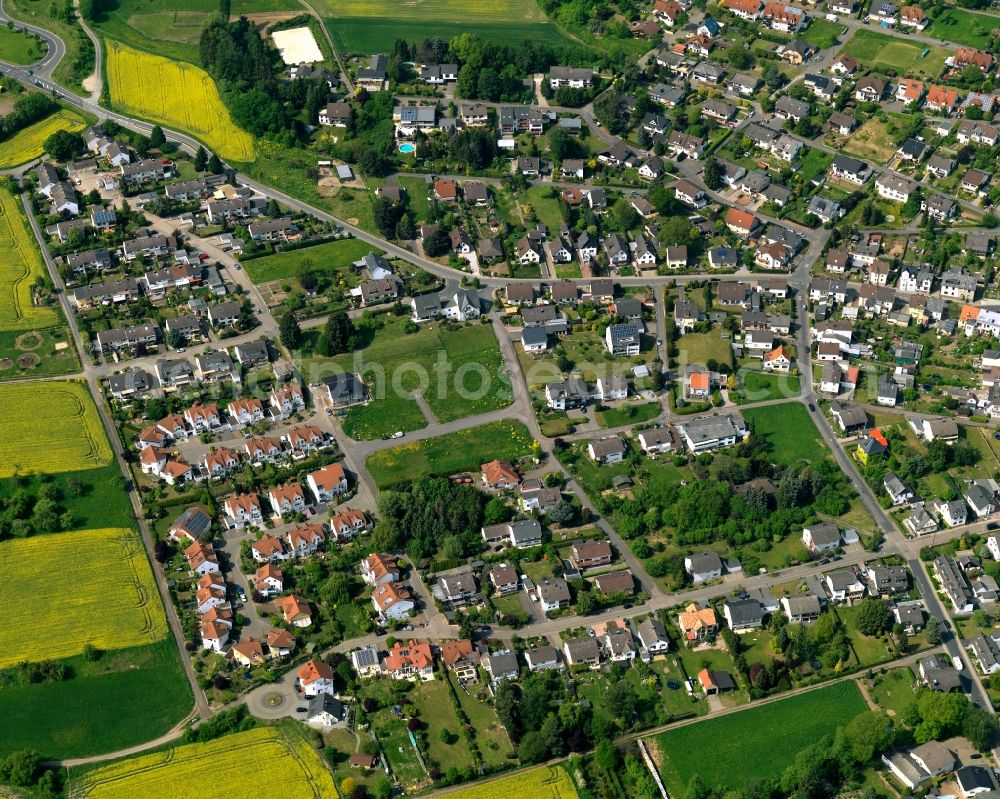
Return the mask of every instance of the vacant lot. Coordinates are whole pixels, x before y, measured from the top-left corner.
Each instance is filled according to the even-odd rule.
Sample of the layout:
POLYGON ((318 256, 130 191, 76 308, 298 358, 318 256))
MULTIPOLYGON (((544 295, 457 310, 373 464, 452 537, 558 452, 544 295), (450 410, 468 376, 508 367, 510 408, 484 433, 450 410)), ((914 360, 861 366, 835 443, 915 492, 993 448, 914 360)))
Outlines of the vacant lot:
POLYGON ((288 251, 242 262, 243 267, 254 282, 259 283, 300 277, 311 272, 326 272, 343 270, 375 249, 370 245, 355 239, 343 239, 315 246, 288 251))
POLYGON ((223 737, 212 741, 181 746, 162 752, 119 762, 87 773, 76 787, 78 793, 91 799, 117 799, 124 796, 141 796, 145 799, 172 799, 177 796, 198 796, 204 799, 235 799, 246 796, 247 787, 261 779, 261 764, 267 764, 267 781, 274 795, 287 799, 307 799, 337 795, 331 776, 316 752, 295 728, 284 726, 260 728, 223 737))
POLYGON ((80 653, 86 643, 105 651, 158 642, 167 635, 165 616, 142 543, 135 533, 122 529, 103 529, 11 540, 0 544, 0 563, 7 594, 7 610, 12 619, 32 620, 30 624, 6 624, 0 632, 0 668, 20 662, 67 657, 80 653), (45 589, 40 592, 40 575, 45 589))
POLYGON ((47 759, 80 757, 116 751, 154 739, 170 730, 191 710, 193 700, 173 638, 169 636, 156 644, 106 652, 95 662, 78 656, 64 660, 72 676, 66 680, 21 686, 7 685, 0 693, 0 754, 21 749, 34 749, 47 759))
POLYGON ((31 64, 40 59, 47 51, 46 45, 38 38, 22 29, 16 30, 4 26, 0 28, 0 60, 20 65, 26 65, 31 64))
MULTIPOLYGON (((479 324, 460 326, 439 323, 422 325, 416 333, 404 333, 405 320, 386 316, 387 322, 368 345, 356 351, 330 359, 310 358, 303 361, 303 370, 312 379, 332 362, 340 370, 360 373, 368 382, 373 401, 366 409, 354 409, 348 412, 348 419, 360 415, 370 419, 373 414, 382 414, 379 404, 391 397, 395 403, 413 403, 412 394, 419 391, 438 420, 449 421, 502 408, 511 402, 510 385, 503 371, 503 362, 495 336, 490 326, 479 324)), ((389 418, 386 425, 373 425, 366 437, 376 437, 399 430, 389 418)))
POLYGON ((843 682, 835 685, 718 718, 699 722, 665 732, 655 738, 661 761, 661 774, 670 796, 682 796, 692 776, 698 774, 708 783, 735 789, 754 779, 777 777, 789 765, 798 751, 833 734, 836 728, 868 709, 854 682, 843 682), (712 752, 714 765, 710 770, 705 768, 705 752, 712 752))
POLYGON ((83 385, 69 382, 48 382, 0 385, 0 406, 6 410, 7 418, 18 422, 0 426, 0 477, 8 477, 16 473, 76 471, 82 468, 103 466, 111 461, 112 453, 91 397, 83 385))
POLYGON ((740 403, 750 403, 776 399, 797 397, 801 390, 800 380, 798 376, 788 374, 770 373, 747 370, 742 370, 739 374, 740 385, 739 398, 740 403))
POLYGON ((214 82, 205 71, 192 65, 137 50, 113 41, 107 48, 107 67, 108 85, 113 105, 128 113, 189 133, 202 141, 222 158, 238 162, 252 161, 254 154, 254 142, 250 135, 235 125, 221 99, 214 82))
POLYGON ((978 49, 987 50, 991 40, 991 31, 997 26, 994 18, 957 8, 943 8, 940 12, 933 15, 925 35, 978 49))
POLYGON ((802 32, 802 38, 816 47, 823 50, 833 47, 838 41, 838 37, 843 27, 841 22, 833 22, 823 19, 815 18, 810 21, 806 30, 802 32))
MULTIPOLYGON (((35 306, 32 299, 33 285, 36 280, 48 275, 38 248, 24 218, 19 199, 5 190, 0 189, 0 252, 4 253, 0 264, 0 331, 22 331, 50 327, 59 322, 59 313, 53 308, 35 306)), ((0 149, 4 151, 11 142, 5 142, 0 149)), ((4 465, 0 460, 0 475, 4 465)))
POLYGON ((770 455, 775 462, 781 465, 791 465, 803 460, 810 461, 826 454, 826 448, 821 441, 819 432, 811 419, 805 406, 797 402, 790 402, 770 406, 745 409, 743 415, 748 424, 753 424, 756 433, 764 437, 771 446, 770 455))
POLYGON ((843 146, 844 150, 867 161, 883 164, 893 157, 896 147, 887 130, 887 125, 876 118, 872 118, 867 121, 855 132, 851 135, 843 146))
POLYGON ((378 486, 382 488, 428 475, 448 475, 460 472, 478 470, 482 463, 495 459, 515 460, 533 453, 535 443, 526 427, 520 421, 500 421, 439 437, 397 446, 374 453, 367 459, 367 466, 378 486))
POLYGON ((540 799, 577 799, 578 794, 572 780, 564 769, 558 766, 548 766, 525 772, 498 780, 457 790, 445 796, 455 799, 495 799, 495 797, 536 797, 540 799))
POLYGON ((685 364, 706 364, 712 361, 719 364, 732 365, 733 361, 732 351, 730 342, 723 340, 718 329, 707 333, 688 333, 677 339, 677 346, 680 353, 680 361, 685 364))
POLYGON ((351 53, 370 53, 389 50, 396 39, 403 38, 414 42, 437 35, 446 41, 462 33, 474 34, 486 39, 507 43, 527 39, 540 43, 567 44, 573 40, 545 17, 534 0, 498 0, 494 2, 463 3, 458 0, 417 0, 403 4, 388 0, 321 0, 317 4, 318 10, 330 12, 326 23, 338 49, 351 53))
POLYGON ((865 30, 858 30, 842 51, 850 54, 868 67, 930 78, 936 78, 942 71, 945 60, 949 54, 945 48, 932 46, 926 47, 919 43, 904 41, 898 38, 865 30), (926 49, 928 55, 922 55, 926 49))

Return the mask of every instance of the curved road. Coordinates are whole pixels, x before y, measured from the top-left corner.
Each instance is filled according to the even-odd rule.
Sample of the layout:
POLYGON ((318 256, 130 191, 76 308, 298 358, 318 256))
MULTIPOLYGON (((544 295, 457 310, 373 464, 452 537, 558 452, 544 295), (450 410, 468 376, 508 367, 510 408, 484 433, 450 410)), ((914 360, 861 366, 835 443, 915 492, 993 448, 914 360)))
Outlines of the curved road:
POLYGON ((27 81, 31 83, 32 77, 26 73, 29 68, 38 77, 51 78, 52 72, 65 55, 66 51, 65 44, 61 38, 47 30, 12 17, 7 14, 3 6, 3 0, 0 0, 0 23, 12 22, 16 27, 27 30, 37 35, 46 43, 48 50, 45 56, 33 65, 29 65, 22 70, 27 76, 27 81))

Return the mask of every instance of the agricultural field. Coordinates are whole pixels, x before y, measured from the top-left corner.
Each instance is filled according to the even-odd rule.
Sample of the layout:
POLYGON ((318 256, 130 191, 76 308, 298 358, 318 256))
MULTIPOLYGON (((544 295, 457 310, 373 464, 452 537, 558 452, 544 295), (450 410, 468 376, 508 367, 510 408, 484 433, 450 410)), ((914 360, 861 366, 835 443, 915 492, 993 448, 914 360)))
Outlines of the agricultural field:
MULTIPOLYGON (((112 39, 168 57, 196 63, 201 32, 205 24, 218 9, 218 4, 207 0, 120 0, 102 9, 95 27, 112 39)), ((287 0, 236 0, 232 4, 232 19, 244 14, 273 13, 297 8, 296 4, 287 0)))
POLYGON ((43 143, 52 134, 59 131, 79 132, 87 128, 87 121, 76 112, 66 109, 61 109, 46 118, 19 131, 8 139, 4 140, 0 149, 0 169, 9 169, 34 160, 44 154, 43 143))
POLYGON ((254 142, 250 135, 236 126, 223 103, 216 87, 210 76, 198 67, 141 51, 112 41, 107 48, 107 67, 108 85, 113 105, 124 112, 189 133, 202 141, 222 158, 237 162, 248 162, 254 158, 254 142))
POLYGON ((315 6, 328 17, 325 22, 338 49, 348 53, 386 52, 399 37, 415 42, 435 35, 447 40, 464 32, 484 38, 505 43, 526 39, 547 44, 571 44, 574 40, 547 18, 534 0, 496 0, 490 3, 463 4, 457 0, 423 0, 402 4, 389 0, 321 0, 315 6))
POLYGON ((0 60, 19 65, 29 65, 43 57, 47 51, 47 46, 37 37, 22 29, 14 30, 3 25, 0 29, 0 60))
POLYGON ((241 799, 247 794, 247 786, 260 783, 262 764, 267 764, 266 777, 269 792, 284 799, 310 799, 337 795, 331 776, 319 756, 297 730, 286 726, 257 728, 207 742, 184 745, 153 754, 119 762, 90 771, 73 787, 72 795, 92 799, 117 799, 124 796, 142 796, 146 799, 172 799, 177 796, 197 795, 203 799, 241 799))
POLYGON ((362 348, 330 359, 318 357, 303 359, 302 371, 312 380, 328 373, 331 362, 342 371, 359 373, 369 384, 373 401, 368 406, 349 409, 345 422, 345 429, 353 426, 362 437, 373 438, 392 433, 402 428, 394 425, 395 414, 408 407, 405 418, 416 422, 419 409, 411 395, 418 390, 436 418, 444 422, 503 408, 511 402, 509 382, 503 372, 503 362, 493 330, 489 325, 475 324, 459 327, 438 323, 421 325, 417 333, 404 333, 405 319, 385 316, 385 325, 376 332, 371 342, 362 348))
POLYGON ((72 382, 0 384, 0 407, 4 407, 9 418, 18 420, 21 424, 0 426, 0 479, 18 473, 40 472, 55 473, 103 466, 111 462, 112 453, 95 406, 84 385, 72 382))
POLYGON ((837 728, 868 709, 855 682, 847 681, 727 715, 669 730, 657 736, 653 741, 659 757, 661 776, 670 796, 683 795, 692 776, 699 773, 706 782, 735 789, 755 779, 776 777, 782 773, 798 751, 835 732, 837 728), (713 769, 705 770, 705 752, 713 752, 713 769))
POLYGON ((0 543, 0 562, 8 597, 6 605, 11 618, 32 619, 31 625, 6 624, 0 632, 0 669, 20 662, 62 658, 79 654, 86 643, 102 650, 111 650, 158 642, 167 635, 166 619, 142 543, 134 532, 123 529, 102 529, 10 540, 0 543), (39 575, 44 575, 44 593, 39 595, 39 575))
POLYGON ((568 773, 559 766, 547 766, 526 771, 507 777, 459 789, 445 795, 451 799, 493 799, 497 797, 537 797, 541 799, 577 799, 578 794, 574 784, 568 773))
POLYGON ((241 262, 244 269, 256 284, 299 277, 311 271, 328 272, 345 270, 353 263, 374 250, 372 246, 356 239, 343 239, 311 247, 303 248, 247 260, 241 262))
POLYGON ((946 48, 934 46, 926 47, 920 43, 904 41, 896 37, 886 35, 867 30, 858 30, 841 52, 848 53, 870 68, 895 71, 900 74, 907 74, 915 77, 936 78, 941 72, 949 53, 946 48), (922 54, 928 49, 927 56, 922 54))
POLYGON ((379 451, 368 457, 366 464, 377 485, 382 488, 428 475, 447 475, 467 471, 477 471, 482 464, 493 459, 516 460, 536 452, 536 445, 526 427, 519 421, 504 420, 442 436, 402 445, 379 451))
MULTIPOLYGON (((26 225, 18 198, 5 190, 0 189, 0 251, 6 254, 0 265, 0 331, 23 331, 54 326, 59 322, 59 312, 53 308, 34 306, 32 299, 32 290, 35 280, 47 276, 46 268, 36 244, 26 225)), ((4 467, 0 460, 0 476, 4 467)))
POLYGON ((170 730, 190 712, 193 700, 173 637, 168 637, 156 644, 104 652, 96 662, 81 655, 59 661, 67 668, 69 677, 64 680, 22 685, 6 685, 0 693, 0 755, 19 749, 34 749, 47 759, 82 757, 116 751, 155 739, 170 730))
POLYGON ((743 417, 748 424, 753 424, 757 434, 763 436, 771 446, 771 458, 780 465, 793 465, 801 461, 813 461, 819 453, 822 457, 828 451, 821 439, 817 429, 804 405, 795 401, 774 405, 743 410, 743 417))

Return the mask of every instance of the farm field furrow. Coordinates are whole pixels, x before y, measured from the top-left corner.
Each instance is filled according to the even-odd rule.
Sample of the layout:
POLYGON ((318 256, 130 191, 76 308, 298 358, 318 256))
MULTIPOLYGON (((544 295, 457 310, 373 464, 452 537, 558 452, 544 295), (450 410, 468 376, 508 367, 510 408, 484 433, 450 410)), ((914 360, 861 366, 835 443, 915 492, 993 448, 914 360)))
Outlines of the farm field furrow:
POLYGON ((24 661, 35 662, 78 655, 86 644, 105 650, 155 643, 167 635, 166 620, 141 541, 134 532, 123 529, 103 529, 11 540, 0 543, 0 570, 7 593, 6 609, 11 619, 32 619, 30 624, 5 624, 0 632, 0 668, 24 661))
POLYGON ((7 424, 0 427, 0 479, 14 474, 39 472, 54 473, 100 467, 112 462, 112 453, 92 399, 83 385, 71 382, 47 382, 43 383, 19 383, 0 386, 0 406, 4 407, 9 418, 18 420, 19 424, 7 424))
MULTIPOLYGON (((0 330, 16 331, 50 327, 58 323, 59 315, 55 309, 34 306, 32 302, 32 287, 36 279, 46 275, 45 265, 22 216, 18 198, 5 190, 0 190, 0 253, 4 253, 0 260, 0 330)), ((0 458, 0 477, 3 473, 4 463, 0 458)), ((0 433, 0 453, 2 449, 3 433, 0 433)), ((9 142, 5 142, 1 149, 5 152, 9 142)))
POLYGON ((203 799, 241 799, 247 795, 247 787, 261 780, 261 766, 265 763, 268 793, 283 799, 308 799, 337 796, 331 776, 313 748, 294 730, 270 727, 250 730, 203 743, 189 744, 99 768, 86 774, 71 794, 80 799, 117 799, 128 796, 141 796, 145 799, 171 799, 175 797, 196 795, 203 799))
POLYGON ((524 772, 485 784, 475 785, 446 795, 451 799, 494 799, 494 797, 536 797, 540 799, 577 799, 578 793, 570 776, 564 769, 558 766, 548 766, 524 772))
POLYGON ((239 162, 251 161, 254 155, 254 142, 250 135, 236 126, 223 102, 211 77, 203 70, 195 66, 137 50, 117 42, 109 42, 107 71, 112 103, 124 111, 191 134, 199 139, 223 158, 239 162))
POLYGON ((78 132, 84 130, 87 125, 86 120, 76 112, 66 109, 60 109, 49 116, 19 131, 0 144, 0 169, 7 169, 24 164, 38 158, 44 154, 43 144, 48 137, 59 131, 78 132))

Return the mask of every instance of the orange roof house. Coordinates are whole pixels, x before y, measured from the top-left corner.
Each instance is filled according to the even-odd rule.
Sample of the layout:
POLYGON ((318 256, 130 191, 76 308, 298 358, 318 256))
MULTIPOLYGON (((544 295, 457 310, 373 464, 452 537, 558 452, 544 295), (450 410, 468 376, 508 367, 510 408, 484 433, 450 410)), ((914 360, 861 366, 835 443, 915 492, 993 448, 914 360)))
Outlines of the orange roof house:
POLYGON ((880 431, 877 427, 873 427, 868 431, 868 435, 884 447, 888 447, 889 443, 885 437, 880 431))
POLYGON ((297 676, 300 683, 303 687, 308 686, 320 680, 333 680, 333 670, 329 665, 314 658, 308 661, 301 667, 297 670, 297 676))
POLYGON ((429 643, 411 640, 405 644, 397 641, 384 660, 385 668, 389 675, 397 679, 411 679, 418 676, 422 679, 433 679, 433 657, 429 643))
POLYGON ((699 392, 705 393, 710 391, 710 374, 707 372, 702 372, 692 372, 689 376, 689 392, 699 392))
POLYGON ((502 488, 514 486, 520 483, 520 476, 509 461, 494 460, 481 465, 482 477, 483 481, 486 486, 492 488, 502 488))
POLYGON ((980 314, 980 308, 972 305, 964 304, 961 310, 959 320, 961 322, 973 322, 977 320, 980 314))
POLYGON ((932 86, 928 92, 925 105, 931 110, 945 110, 950 111, 954 109, 958 102, 958 92, 954 89, 942 86, 932 86))
POLYGON ((753 231, 757 224, 756 217, 750 212, 734 208, 730 208, 725 217, 725 222, 728 228, 737 234, 748 235, 753 231))
POLYGON ((711 608, 702 608, 696 603, 691 603, 678 615, 678 623, 682 633, 688 640, 697 640, 713 634, 718 630, 718 623, 715 611, 711 608))
POLYGON ((277 598, 274 604, 279 611, 286 622, 298 627, 308 627, 311 623, 311 613, 308 601, 300 596, 292 595, 277 598))
POLYGON ((434 192, 436 199, 444 201, 454 201, 457 197, 458 188, 455 181, 445 179, 441 179, 434 182, 434 192))
POLYGON ((252 666, 264 663, 266 659, 261 642, 253 638, 249 638, 248 640, 239 642, 232 647, 231 654, 232 658, 244 666, 252 666))

